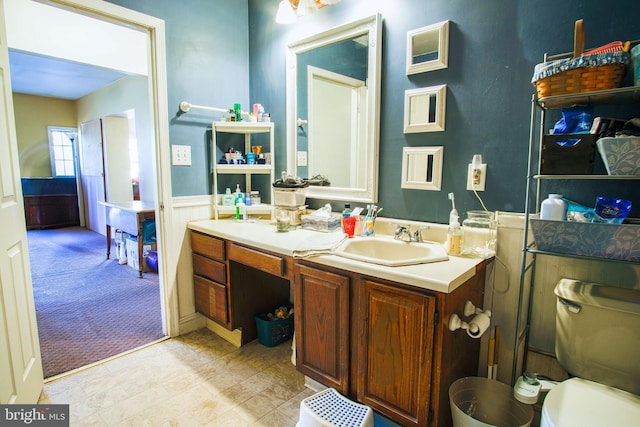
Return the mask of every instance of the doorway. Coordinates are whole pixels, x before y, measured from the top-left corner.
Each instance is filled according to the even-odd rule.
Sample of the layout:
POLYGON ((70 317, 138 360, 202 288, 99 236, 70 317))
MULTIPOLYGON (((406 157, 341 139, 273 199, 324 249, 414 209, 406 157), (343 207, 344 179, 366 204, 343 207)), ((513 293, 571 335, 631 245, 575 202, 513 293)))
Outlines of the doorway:
MULTIPOLYGON (((164 37, 156 37, 155 32, 159 29, 163 32, 163 27, 156 26, 156 18, 150 18, 148 23, 137 15, 136 19, 145 21, 142 25, 125 17, 126 13, 118 7, 115 14, 113 5, 95 5, 89 6, 73 1, 60 0, 55 2, 78 8, 78 14, 89 15, 105 20, 108 15, 110 22, 119 22, 122 25, 140 25, 143 31, 149 32, 148 38, 153 54, 148 53, 145 57, 150 58, 153 80, 148 85, 151 90, 146 100, 147 108, 146 114, 152 114, 151 123, 147 131, 151 136, 154 157, 150 159, 153 181, 149 185, 153 190, 153 201, 156 207, 160 205, 159 201, 168 199, 166 192, 170 192, 170 186, 165 184, 170 181, 170 177, 162 176, 163 168, 157 167, 161 162, 160 156, 162 152, 160 140, 168 140, 168 123, 166 123, 166 108, 153 101, 159 97, 163 99, 166 95, 166 82, 157 80, 164 80, 163 67, 158 73, 156 61, 164 61, 164 55, 157 55, 158 40, 164 41, 164 37), (101 9, 108 10, 108 13, 101 9), (154 105, 153 109, 150 105, 154 105)), ((169 306, 167 284, 163 274, 164 266, 160 266, 159 285, 158 293, 160 294, 161 306, 159 315, 162 319, 163 333, 169 335, 177 329, 168 324, 176 322, 171 316, 177 310, 169 306)), ((157 211, 156 216, 158 224, 157 228, 162 235, 164 228, 164 217, 163 212, 157 211)), ((163 248, 159 246, 158 250, 162 256, 163 248)), ((101 244, 104 248, 104 236, 101 244)), ((66 261, 58 259, 58 263, 66 261)), ((160 261, 165 257, 159 256, 160 261)), ((131 274, 137 279, 137 275, 131 274)))

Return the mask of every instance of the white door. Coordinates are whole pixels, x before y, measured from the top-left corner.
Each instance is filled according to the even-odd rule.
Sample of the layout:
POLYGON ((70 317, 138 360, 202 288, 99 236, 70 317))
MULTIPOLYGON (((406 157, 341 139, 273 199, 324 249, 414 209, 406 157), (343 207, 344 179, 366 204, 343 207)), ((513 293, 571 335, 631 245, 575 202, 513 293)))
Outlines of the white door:
POLYGON ((106 202, 125 202, 133 200, 133 188, 131 174, 131 162, 129 142, 129 121, 126 117, 112 116, 102 118, 103 134, 104 169, 106 188, 106 202))
POLYGON ((353 78, 316 67, 308 66, 308 156, 309 178, 319 174, 327 177, 333 187, 363 187, 364 183, 357 182, 357 175, 363 175, 357 168, 362 166, 358 158, 364 158, 357 150, 360 130, 359 121, 360 101, 363 93, 367 94, 365 82, 353 78), (365 87, 364 92, 360 89, 365 87))
POLYGON ((103 148, 102 128, 101 119, 90 121, 81 124, 80 133, 81 169, 80 173, 81 177, 84 203, 85 226, 91 230, 104 235, 106 232, 106 224, 104 208, 98 203, 106 201, 106 194, 104 171, 103 148))
POLYGON ((0 403, 37 403, 44 382, 32 288, 23 201, 21 186, 11 87, 4 15, 4 1, 0 0, 0 208, 0 222, 2 226, 0 234, 0 403))

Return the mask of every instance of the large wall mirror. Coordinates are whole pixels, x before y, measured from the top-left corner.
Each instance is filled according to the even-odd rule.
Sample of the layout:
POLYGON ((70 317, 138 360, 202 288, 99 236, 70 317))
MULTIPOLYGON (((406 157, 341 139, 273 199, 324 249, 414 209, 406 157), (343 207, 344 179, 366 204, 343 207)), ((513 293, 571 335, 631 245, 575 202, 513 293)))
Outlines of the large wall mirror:
POLYGON ((325 185, 312 185, 306 188, 306 197, 327 200, 342 200, 358 202, 377 202, 380 77, 382 20, 380 15, 374 15, 314 35, 288 45, 286 81, 287 95, 287 170, 303 178, 323 177, 325 185))

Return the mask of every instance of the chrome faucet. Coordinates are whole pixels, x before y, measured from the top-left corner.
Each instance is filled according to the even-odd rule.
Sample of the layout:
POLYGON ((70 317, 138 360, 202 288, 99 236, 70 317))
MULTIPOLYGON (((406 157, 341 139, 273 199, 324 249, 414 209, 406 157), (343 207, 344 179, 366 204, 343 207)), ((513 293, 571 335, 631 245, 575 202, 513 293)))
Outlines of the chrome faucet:
POLYGON ((401 240, 407 242, 424 242, 421 234, 422 230, 430 229, 428 226, 424 226, 418 227, 412 234, 409 227, 397 225, 394 234, 394 238, 397 240, 401 240))

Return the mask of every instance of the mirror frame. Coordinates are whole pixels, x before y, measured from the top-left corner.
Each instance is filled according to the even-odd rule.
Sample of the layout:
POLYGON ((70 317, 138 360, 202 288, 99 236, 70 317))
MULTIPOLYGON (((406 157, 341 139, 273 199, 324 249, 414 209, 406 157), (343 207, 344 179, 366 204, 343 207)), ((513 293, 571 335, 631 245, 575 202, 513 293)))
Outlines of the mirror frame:
POLYGON ((406 74, 411 75, 441 69, 448 68, 449 32, 450 20, 415 29, 407 32, 406 74), (437 59, 413 64, 414 51, 413 53, 414 39, 420 36, 426 36, 437 37, 438 53, 437 59))
POLYGON ((431 146, 429 147, 403 147, 402 174, 401 188, 412 189, 437 191, 441 190, 443 159, 444 146, 431 146), (416 159, 422 159, 425 166, 421 172, 424 172, 425 179, 419 179, 416 176, 410 177, 410 173, 415 172, 411 170, 412 161, 412 157, 416 159), (431 181, 425 178, 431 174, 431 181), (431 162, 428 161, 431 156, 431 162))
MULTIPOLYGON (((447 84, 407 90, 405 91, 404 114, 404 133, 436 132, 445 130, 446 102, 446 96, 447 84), (435 108, 434 121, 415 121, 416 112, 412 111, 413 100, 422 97, 430 97, 435 95, 435 108)), ((427 101, 426 115, 430 115, 429 101, 427 101)))
POLYGON ((378 173, 381 69, 382 29, 382 19, 380 14, 375 14, 319 33, 287 45, 286 70, 286 124, 287 146, 287 171, 297 174, 297 55, 319 47, 328 45, 363 34, 368 34, 368 77, 369 95, 367 101, 367 114, 366 139, 368 143, 368 150, 366 154, 365 169, 366 179, 364 188, 310 186, 305 188, 306 197, 315 199, 347 201, 369 203, 377 202, 378 192, 378 173))

